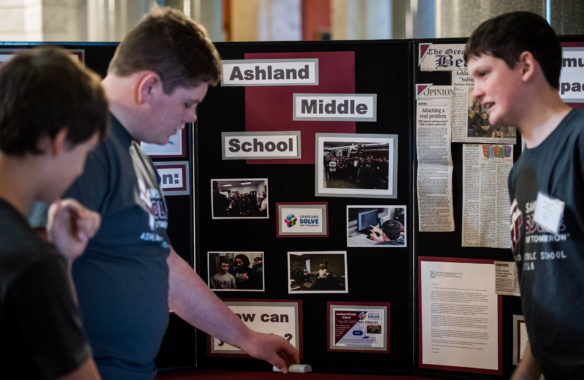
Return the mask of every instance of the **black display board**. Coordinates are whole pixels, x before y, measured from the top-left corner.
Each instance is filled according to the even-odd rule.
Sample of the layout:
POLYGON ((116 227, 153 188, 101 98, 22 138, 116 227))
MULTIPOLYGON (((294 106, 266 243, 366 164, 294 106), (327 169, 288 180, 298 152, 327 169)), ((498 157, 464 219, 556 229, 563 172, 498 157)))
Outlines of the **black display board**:
MULTIPOLYGON (((417 227, 414 231, 414 239, 416 246, 414 253, 416 266, 418 261, 418 256, 443 257, 448 257, 465 259, 470 258, 504 261, 513 261, 510 249, 502 249, 478 247, 461 247, 463 187, 463 143, 452 142, 451 147, 453 166, 453 193, 455 230, 451 232, 419 232, 417 227)), ((522 315, 519 297, 503 296, 502 305, 502 350, 503 378, 509 378, 514 368, 512 361, 513 337, 513 314, 522 315)), ((416 83, 431 83, 435 85, 451 85, 451 73, 447 71, 424 72, 419 70, 417 49, 420 43, 446 44, 464 44, 467 39, 430 39, 416 41, 414 76, 412 86, 416 83)), ((499 378, 499 376, 464 372, 456 372, 420 369, 419 364, 418 350, 415 351, 416 374, 423 375, 435 375, 439 374, 462 375, 466 378, 499 378)), ((519 155, 520 139, 518 135, 517 142, 514 146, 514 162, 519 155)), ((418 301, 415 305, 415 326, 419 325, 419 318, 418 301)), ((418 298, 417 270, 414 277, 415 298, 418 298)), ((417 199, 414 197, 414 210, 416 221, 418 213, 417 199)), ((419 342, 419 329, 415 328, 415 341, 419 342)), ((414 165, 414 179, 417 165, 414 165)), ((415 113, 411 116, 415 119, 415 113)))
MULTIPOLYGON (((326 197, 315 197, 315 165, 299 165, 249 164, 241 160, 222 160, 220 132, 245 131, 245 87, 217 87, 209 89, 206 99, 199 107, 195 138, 197 194, 195 198, 197 209, 197 271, 207 280, 207 251, 264 251, 265 292, 222 292, 218 294, 223 300, 254 299, 297 300, 302 301, 302 363, 309 363, 315 372, 370 373, 411 373, 413 344, 412 329, 412 241, 408 240, 407 248, 347 248, 347 205, 407 205, 407 234, 411 237, 412 171, 411 142, 412 87, 410 83, 412 62, 411 44, 407 41, 368 41, 332 42, 239 43, 217 43, 222 59, 242 60, 245 53, 316 52, 352 51, 355 59, 355 93, 377 93, 377 122, 356 122, 356 134, 398 134, 397 199, 326 197), (327 351, 327 301, 390 302, 390 352, 381 354, 327 351), (347 251, 348 294, 288 294, 287 251, 327 251, 347 251), (236 220, 212 219, 210 180, 216 178, 269 178, 269 219, 251 220, 236 220), (327 238, 313 237, 278 238, 276 226, 276 202, 317 202, 328 201, 329 233, 327 238)), ((197 364, 202 368, 270 369, 269 365, 258 360, 208 356, 206 336, 197 336, 197 364)), ((302 136, 303 141, 314 136, 302 136)))
MULTIPOLYGON (((414 220, 414 265, 418 266, 418 256, 456 258, 457 259, 481 259, 513 262, 513 257, 510 249, 502 249, 478 247, 462 247, 461 243, 463 192, 463 147, 464 143, 452 142, 451 147, 453 166, 453 193, 455 230, 451 232, 419 232, 417 226, 418 206, 416 197, 413 200, 414 220)), ((502 296, 501 310, 502 320, 501 346, 502 362, 502 376, 466 372, 435 370, 419 367, 419 350, 415 349, 414 356, 415 367, 414 373, 418 375, 475 378, 509 378, 515 369, 513 358, 517 353, 513 352, 514 332, 514 315, 522 315, 522 311, 520 298, 515 296, 502 296)), ((447 71, 421 71, 419 67, 419 58, 418 49, 420 44, 465 44, 466 38, 445 38, 443 39, 426 39, 414 41, 414 61, 412 85, 419 84, 451 85, 451 73, 447 71)), ((419 326, 419 306, 418 272, 415 270, 413 279, 415 303, 414 321, 415 325, 419 326)), ((514 147, 513 162, 517 160, 521 151, 521 138, 518 132, 514 147)), ((560 42, 582 42, 582 36, 559 36, 560 42)), ((415 328, 414 341, 420 343, 419 329, 415 328)), ((416 191, 416 173, 417 165, 414 163, 414 191, 416 191)), ((415 148, 412 155, 417 160, 415 148)), ((411 116, 415 123, 416 114, 411 116)), ((413 140, 417 139, 414 132, 413 140)), ((415 97, 411 102, 416 103, 415 97)), ((505 180, 504 186, 508 185, 505 180)))
MULTIPOLYGON (((204 280, 208 280, 207 253, 211 251, 264 251, 265 288, 264 292, 219 292, 219 296, 226 301, 245 300, 292 300, 301 302, 302 340, 303 363, 311 364, 315 372, 379 374, 410 374, 460 378, 497 378, 501 376, 420 368, 419 361, 417 261, 419 256, 486 259, 512 261, 510 250, 461 246, 462 194, 462 143, 451 143, 453 166, 454 232, 417 232, 415 119, 415 83, 451 84, 450 72, 423 72, 419 70, 417 49, 420 43, 452 44, 464 43, 465 39, 428 39, 430 40, 216 43, 223 60, 243 60, 246 53, 315 52, 353 52, 355 63, 355 94, 377 94, 377 120, 373 122, 356 122, 356 134, 394 134, 398 136, 397 198, 328 197, 315 195, 315 169, 313 164, 250 164, 242 160, 223 160, 221 149, 221 133, 246 131, 245 87, 211 87, 204 102, 198 107, 198 123, 186 128, 186 157, 182 158, 195 171, 190 195, 168 196, 166 200, 169 212, 169 235, 177 252, 192 265, 204 280), (344 302, 385 302, 390 304, 389 353, 334 352, 327 350, 327 301, 344 302), (287 255, 289 251, 346 251, 349 292, 342 294, 288 294, 287 255), (407 212, 406 224, 407 248, 347 248, 347 205, 405 205, 407 212), (211 213, 211 181, 215 178, 269 178, 269 219, 213 219, 211 213), (277 237, 276 206, 278 202, 328 202, 328 237, 277 237)), ((156 362, 161 370, 192 367, 243 370, 272 370, 268 364, 246 357, 209 356, 207 335, 197 331, 172 314, 170 323, 156 362)), ((519 297, 504 296, 502 300, 502 378, 508 378, 513 370, 513 314, 522 314, 519 297)), ((117 43, 58 43, 64 47, 83 51, 85 63, 104 77, 117 43)), ((0 50, 25 49, 41 44, 0 42, 0 50)), ((583 37, 563 37, 561 41, 582 41, 583 37)), ((513 158, 520 154, 518 137, 513 158)), ((157 162, 175 161, 179 159, 155 158, 157 162)))

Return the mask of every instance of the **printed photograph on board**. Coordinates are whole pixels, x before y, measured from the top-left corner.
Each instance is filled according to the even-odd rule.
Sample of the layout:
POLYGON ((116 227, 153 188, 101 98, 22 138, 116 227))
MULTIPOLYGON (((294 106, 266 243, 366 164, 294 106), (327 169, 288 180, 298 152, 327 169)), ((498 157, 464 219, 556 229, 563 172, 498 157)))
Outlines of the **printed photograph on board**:
POLYGON ((348 293, 348 279, 347 270, 346 251, 317 251, 315 252, 288 252, 288 274, 289 294, 298 293, 348 293))
POLYGON ((264 291, 264 281, 263 260, 264 256, 263 252, 208 252, 208 287, 214 291, 264 291))
POLYGON ((268 178, 236 178, 234 179, 211 179, 212 213, 212 219, 269 219, 268 191, 268 178))
POLYGON ((490 125, 488 117, 487 109, 482 105, 480 101, 474 98, 472 94, 474 89, 473 87, 468 89, 468 108, 467 137, 477 138, 477 140, 492 139, 512 139, 511 143, 513 143, 516 137, 516 128, 508 126, 496 126, 490 125))
POLYGON ((406 230, 406 205, 396 206, 379 205, 363 206, 347 206, 347 247, 367 247, 382 248, 407 247, 406 230))
POLYGON ((335 302, 327 301, 328 327, 328 351, 335 351, 359 352, 380 353, 389 353, 389 320, 390 304, 377 302, 364 302, 360 303, 350 302, 335 302))
POLYGON ((315 177, 316 187, 315 192, 317 196, 370 197, 397 198, 397 135, 337 134, 324 134, 316 133, 315 177))

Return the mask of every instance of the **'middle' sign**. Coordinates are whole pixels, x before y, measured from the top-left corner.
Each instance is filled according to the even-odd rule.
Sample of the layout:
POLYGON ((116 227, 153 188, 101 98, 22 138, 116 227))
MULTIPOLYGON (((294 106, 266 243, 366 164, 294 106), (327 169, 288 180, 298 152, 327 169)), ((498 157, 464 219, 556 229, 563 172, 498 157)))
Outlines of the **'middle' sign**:
POLYGON ((293 120, 334 121, 355 121, 376 122, 376 116, 377 94, 327 94, 295 93, 293 96, 293 120))
POLYGON ((268 59, 246 60, 222 60, 223 68, 221 82, 221 86, 275 86, 318 85, 318 59, 314 58, 305 58, 301 59, 268 59))

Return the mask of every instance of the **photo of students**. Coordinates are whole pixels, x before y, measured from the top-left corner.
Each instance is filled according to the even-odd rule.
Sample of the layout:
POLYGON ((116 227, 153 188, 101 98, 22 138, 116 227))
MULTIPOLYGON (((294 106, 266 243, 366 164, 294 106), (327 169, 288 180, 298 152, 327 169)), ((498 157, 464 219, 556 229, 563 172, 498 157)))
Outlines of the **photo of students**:
POLYGON ((470 137, 497 138, 516 138, 516 128, 512 127, 490 125, 487 110, 481 103, 479 100, 475 99, 472 95, 474 87, 468 89, 468 129, 467 136, 470 137))
POLYGON ((236 287, 235 277, 229 272, 230 267, 229 262, 227 258, 220 258, 219 267, 218 271, 211 277, 210 284, 210 289, 235 289, 236 287))
POLYGON ((323 251, 321 252, 288 252, 288 271, 289 275, 288 282, 289 286, 288 293, 348 293, 348 281, 346 259, 346 252, 342 251, 323 251))
POLYGON ((326 188, 346 188, 369 189, 388 189, 388 160, 389 148, 387 143, 383 144, 373 143, 354 144, 343 142, 325 142, 323 162, 325 185, 326 188))
POLYGON ((397 180, 396 174, 397 162, 397 136, 389 134, 363 134, 359 135, 351 134, 316 133, 315 179, 316 185, 315 192, 317 196, 334 196, 396 198, 397 180))
POLYGON ((347 247, 406 247, 406 206, 387 206, 379 205, 377 206, 347 206, 347 247))
POLYGON ((211 179, 212 209, 212 219, 265 219, 269 218, 268 180, 265 178, 250 178, 246 179, 211 179))
POLYGON ((209 288, 215 291, 264 291, 263 252, 208 252, 208 284, 209 288), (253 261, 253 266, 250 265, 253 261))

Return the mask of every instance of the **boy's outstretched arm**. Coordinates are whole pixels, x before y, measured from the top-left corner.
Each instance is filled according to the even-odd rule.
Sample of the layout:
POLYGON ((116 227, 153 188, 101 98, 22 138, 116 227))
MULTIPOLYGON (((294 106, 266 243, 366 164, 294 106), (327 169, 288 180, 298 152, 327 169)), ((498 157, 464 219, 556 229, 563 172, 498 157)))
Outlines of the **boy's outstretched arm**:
POLYGON ((97 380, 101 379, 94 361, 92 358, 89 358, 76 369, 68 374, 57 378, 56 380, 97 380))
POLYGON ((225 342, 242 349, 254 358, 265 360, 286 374, 288 365, 299 363, 299 352, 283 338, 273 334, 265 334, 252 331, 214 294, 194 271, 192 267, 171 248, 171 252, 167 260, 169 267, 169 308, 187 322, 209 334, 225 342))

